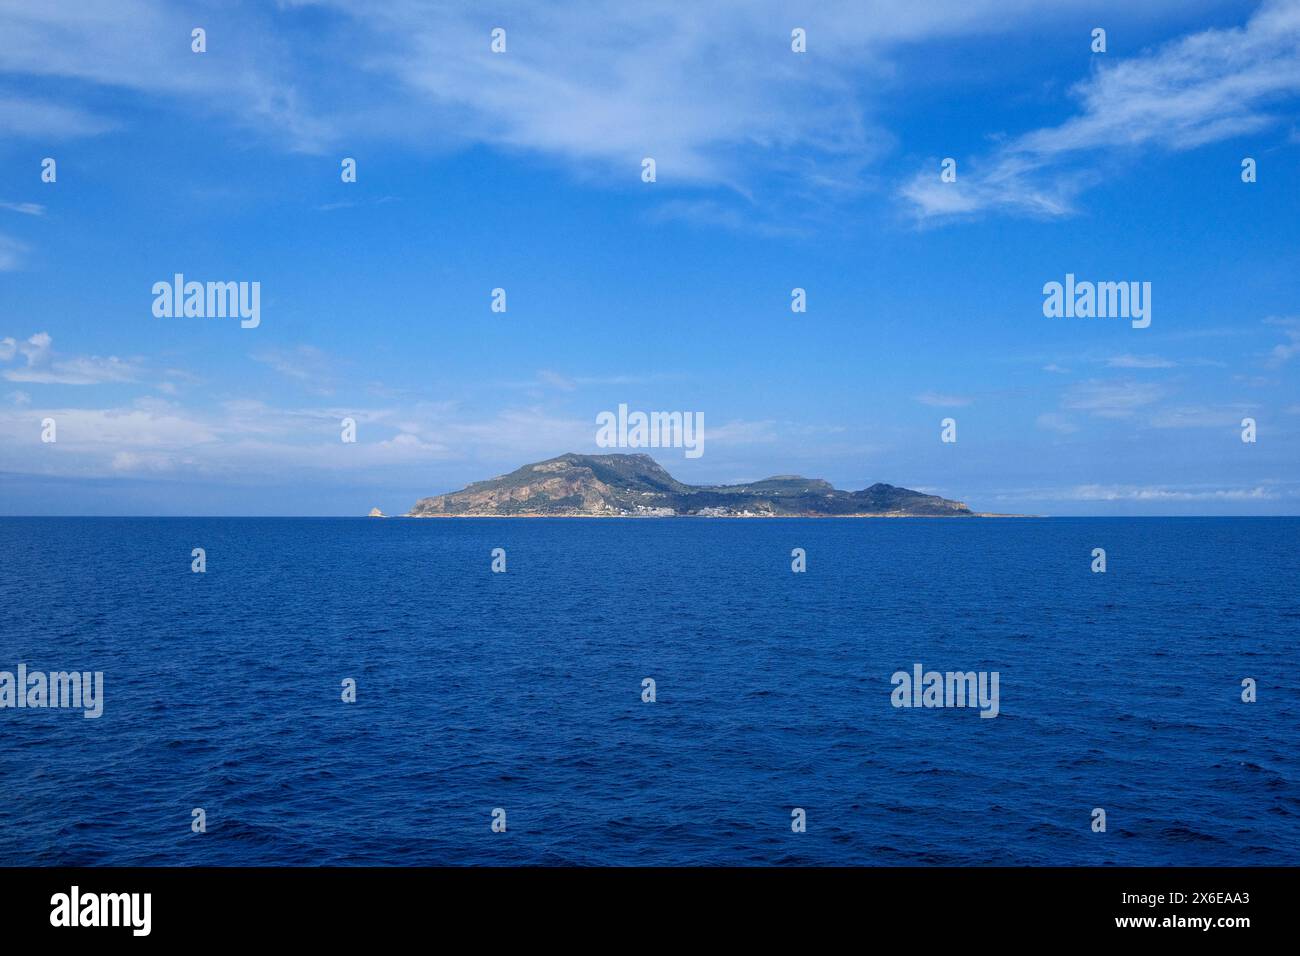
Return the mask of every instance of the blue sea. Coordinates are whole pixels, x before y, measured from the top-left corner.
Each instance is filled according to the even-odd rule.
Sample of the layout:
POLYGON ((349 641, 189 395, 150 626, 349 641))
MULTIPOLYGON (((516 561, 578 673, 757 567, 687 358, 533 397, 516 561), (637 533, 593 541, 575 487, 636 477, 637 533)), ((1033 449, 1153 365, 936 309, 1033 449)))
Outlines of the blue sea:
POLYGON ((1300 519, 732 520, 496 520, 0 518, 0 671, 103 671, 105 709, 97 720, 66 709, 0 709, 0 864, 129 865, 499 864, 1203 865, 1300 863, 1300 519), (892 673, 924 669, 999 672, 1000 714, 990 720, 972 708, 894 708, 892 673), (807 572, 791 573, 791 549, 806 550, 807 572), (206 573, 191 573, 192 548, 206 549, 206 573), (492 549, 506 549, 507 572, 491 572, 492 549), (1095 547, 1106 549, 1107 573, 1090 571, 1095 547), (1242 679, 1256 680, 1258 701, 1242 702, 1242 679), (1106 810, 1107 832, 1092 832, 1093 808, 1106 810), (205 810, 206 833, 191 832, 193 809, 205 810), (806 833, 792 832, 793 809, 806 811, 806 833), (643 678, 655 680, 656 701, 642 702, 643 678), (506 810, 506 832, 491 830, 494 809, 506 810), (356 702, 341 700, 346 678, 356 680, 356 702))

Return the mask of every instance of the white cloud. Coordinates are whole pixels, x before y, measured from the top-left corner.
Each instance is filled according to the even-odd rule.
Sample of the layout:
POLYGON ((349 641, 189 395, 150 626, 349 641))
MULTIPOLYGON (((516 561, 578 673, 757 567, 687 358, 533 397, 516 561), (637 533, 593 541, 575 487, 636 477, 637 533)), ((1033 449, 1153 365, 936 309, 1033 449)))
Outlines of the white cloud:
POLYGON ((0 209, 6 210, 32 216, 42 216, 45 211, 45 207, 41 204, 29 202, 13 202, 0 200, 0 209))
POLYGON ((562 391, 572 391, 577 388, 577 384, 571 379, 559 373, 544 369, 538 372, 537 376, 540 382, 553 387, 562 391))
MULTIPOLYGON (((8 470, 86 477, 135 473, 181 478, 197 475, 245 483, 268 480, 281 481, 294 474, 313 481, 324 474, 391 483, 395 468, 420 478, 436 463, 490 463, 492 468, 548 458, 565 451, 597 453, 595 416, 571 417, 537 406, 511 407, 472 418, 455 402, 419 402, 396 408, 301 407, 280 409, 252 399, 230 400, 207 409, 190 409, 158 395, 110 408, 0 406, 0 446, 11 452, 8 470), (59 454, 51 457, 39 442, 39 431, 33 423, 48 415, 59 423, 59 454), (350 444, 340 441, 340 422, 345 416, 357 420, 358 442, 350 444)), ((706 447, 732 449, 781 443, 797 445, 798 424, 734 420, 705 428, 706 447)))
POLYGON ((742 233, 746 235, 768 238, 785 238, 804 235, 807 230, 802 224, 762 217, 751 202, 738 208, 713 199, 673 199, 656 205, 647 216, 650 223, 680 222, 699 227, 720 228, 742 233))
POLYGON ((1158 401, 1166 392, 1158 385, 1135 382, 1104 382, 1095 380, 1077 384, 1068 389, 1063 400, 1063 407, 1073 410, 1084 411, 1101 418, 1123 418, 1131 416, 1137 410, 1158 401))
POLYGON ((254 353, 250 357, 258 362, 269 366, 279 373, 304 385, 318 394, 330 394, 334 387, 333 362, 321 349, 310 345, 301 345, 291 349, 267 349, 254 353))
POLYGON ((935 407, 964 407, 973 404, 973 398, 950 394, 927 391, 916 396, 914 400, 925 405, 935 407))
POLYGON ((192 459, 164 454, 121 451, 113 455, 110 464, 111 469, 116 472, 127 473, 156 472, 173 472, 179 467, 193 463, 192 459))
POLYGON ((0 359, 8 360, 13 358, 15 349, 25 357, 27 365, 5 371, 2 376, 9 381, 40 384, 88 385, 135 382, 142 371, 138 360, 124 360, 117 357, 79 356, 64 358, 57 357, 52 349, 52 338, 47 332, 33 334, 24 343, 15 343, 11 337, 0 341, 0 359))
POLYGON ((1274 347, 1269 354, 1268 364, 1272 367, 1277 367, 1285 364, 1300 353, 1300 319, 1272 317, 1264 320, 1266 324, 1280 327, 1287 341, 1274 347))
POLYGON ((17 270, 20 266, 22 255, 26 250, 26 246, 13 238, 0 234, 0 272, 17 270))
MULTIPOLYGON (((242 5, 237 9, 208 8, 203 18, 209 37, 209 52, 201 57, 190 51, 190 31, 195 25, 191 13, 158 0, 88 0, 75 4, 0 4, 0 74, 74 79, 83 89, 98 85, 169 98, 188 109, 199 108, 224 115, 231 121, 273 131, 297 148, 318 148, 333 135, 331 124, 313 115, 302 101, 296 79, 288 69, 295 46, 267 22, 267 13, 242 5)), ((21 135, 44 138, 94 135, 115 127, 117 120, 82 105, 61 100, 38 100, 0 95, 0 127, 21 135)))
POLYGON ((756 421, 734 420, 715 427, 707 424, 704 430, 705 444, 712 443, 727 445, 766 444, 784 440, 778 423, 770 420, 756 421))
MULTIPOLYGON (((85 0, 77 4, 0 4, 0 75, 76 80, 57 101, 0 100, 0 125, 24 121, 29 135, 81 135, 98 132, 117 119, 66 99, 96 86, 132 91, 248 125, 292 148, 320 152, 365 138, 409 141, 427 150, 478 143, 539 154, 573 166, 574 175, 602 174, 607 182, 638 183, 641 158, 656 158, 661 183, 722 183, 747 196, 757 169, 799 182, 808 196, 860 190, 862 169, 892 146, 892 137, 875 118, 887 89, 898 89, 906 57, 931 74, 934 61, 915 56, 918 46, 966 36, 1033 30, 1067 19, 1074 10, 1122 9, 1130 0, 932 0, 904 5, 893 0, 828 0, 793 12, 783 0, 718 0, 705 4, 638 4, 615 0, 562 4, 501 0, 487 17, 478 2, 290 0, 278 4, 205 7, 210 52, 198 57, 188 50, 192 15, 160 0, 85 0), (489 52, 489 29, 497 23, 508 28, 508 53, 489 52), (790 30, 796 24, 807 29, 809 53, 790 52, 790 30)), ((707 203, 673 207, 664 213, 728 224, 737 213, 707 203)), ((1159 12, 1179 8, 1173 0, 1147 0, 1159 12)))
POLYGON ((1300 5, 1296 0, 1266 0, 1242 27, 1211 29, 1189 35, 1126 60, 1109 53, 1096 61, 1093 74, 1073 89, 1081 111, 1058 126, 1039 129, 1011 139, 989 155, 965 165, 957 183, 941 183, 936 167, 919 173, 901 189, 917 218, 943 218, 993 210, 1048 217, 1073 213, 1077 195, 1101 177, 1090 163, 1099 154, 1148 148, 1183 150, 1257 131, 1280 121, 1272 107, 1300 92, 1300 5))
POLYGON ((18 349, 27 359, 29 365, 42 364, 46 359, 53 339, 47 332, 41 332, 33 335, 23 345, 19 345, 18 349))
POLYGON ((552 369, 539 369, 534 379, 496 382, 490 387, 525 390, 536 396, 544 394, 544 387, 562 392, 571 392, 581 388, 600 387, 635 386, 645 385, 680 377, 674 374, 660 373, 641 374, 575 375, 559 372, 552 369))
POLYGON ((8 467, 33 473, 54 473, 84 477, 131 472, 201 474, 238 480, 281 479, 288 473, 382 474, 388 466, 499 455, 507 458, 550 457, 557 447, 581 447, 594 441, 595 424, 550 416, 539 410, 511 409, 472 423, 457 418, 455 406, 434 402, 403 409, 401 423, 392 409, 277 408, 252 400, 229 401, 206 411, 192 410, 155 396, 112 408, 47 407, 0 407, 0 442, 15 454, 8 467), (32 424, 47 415, 59 422, 59 456, 40 454, 39 431, 32 424), (358 422, 359 442, 347 445, 340 440, 340 421, 351 416, 358 422))
POLYGON ((1177 362, 1157 356, 1144 356, 1129 354, 1124 354, 1110 357, 1106 363, 1108 367, 1117 368, 1140 369, 1160 369, 1177 367, 1177 362))
POLYGON ((1040 429, 1064 435, 1076 432, 1080 429, 1064 416, 1057 413, 1043 413, 1037 417, 1036 424, 1040 429))
POLYGON ((1276 493, 1262 487, 1230 489, 1182 489, 1159 486, 1083 485, 1061 493, 1059 497, 1064 500, 1093 501, 1139 501, 1154 502, 1163 501, 1266 500, 1276 498, 1276 493))
POLYGON ((1152 416, 1151 425, 1158 428, 1215 428, 1234 429, 1239 427, 1243 416, 1255 414, 1254 409, 1248 405, 1235 405, 1223 407, 1197 406, 1182 406, 1164 409, 1152 416))
POLYGON ((114 124, 83 109, 42 99, 0 95, 0 132, 9 136, 36 139, 66 139, 100 134, 113 128, 114 124))

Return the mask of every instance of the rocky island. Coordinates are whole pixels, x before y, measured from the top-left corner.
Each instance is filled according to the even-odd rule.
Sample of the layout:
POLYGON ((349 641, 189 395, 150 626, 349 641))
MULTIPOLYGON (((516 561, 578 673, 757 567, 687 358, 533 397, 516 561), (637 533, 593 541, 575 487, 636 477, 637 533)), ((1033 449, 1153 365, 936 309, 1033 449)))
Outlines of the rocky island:
POLYGON ((526 465, 509 474, 470 485, 459 491, 420 499, 409 512, 409 517, 643 517, 701 516, 708 517, 977 517, 964 503, 878 482, 861 491, 840 491, 824 480, 784 474, 745 484, 692 486, 677 481, 647 454, 584 455, 571 453, 537 463, 526 465))

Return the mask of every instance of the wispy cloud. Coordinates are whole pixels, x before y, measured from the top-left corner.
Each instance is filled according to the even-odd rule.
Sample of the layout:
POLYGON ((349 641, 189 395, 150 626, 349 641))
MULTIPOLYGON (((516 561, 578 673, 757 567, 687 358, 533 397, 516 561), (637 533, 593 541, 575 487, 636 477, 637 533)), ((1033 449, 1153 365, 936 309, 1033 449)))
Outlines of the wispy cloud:
MULTIPOLYGON (((205 59, 188 50, 193 16, 160 0, 89 1, 73 5, 0 5, 0 74, 76 80, 76 85, 47 102, 0 95, 0 130, 22 122, 27 135, 84 135, 102 131, 120 120, 72 100, 76 91, 106 86, 209 112, 298 150, 322 152, 362 137, 453 147, 483 143, 506 150, 531 152, 570 166, 576 176, 637 183, 643 156, 657 159, 660 184, 710 184, 749 197, 759 170, 808 196, 859 193, 864 169, 893 147, 893 136, 877 117, 904 58, 922 44, 1034 26, 1080 9, 1123 8, 1121 0, 1062 0, 1048 8, 1036 0, 935 0, 914 4, 830 0, 793 12, 783 0, 646 5, 604 0, 574 5, 501 0, 486 18, 481 4, 402 0, 362 6, 343 0, 294 0, 276 5, 207 8, 204 19, 211 45, 205 59), (506 27, 508 53, 498 56, 489 50, 489 28, 506 27), (807 30, 809 53, 790 52, 791 28, 807 30)), ((707 200, 672 202, 658 213, 728 227, 753 225, 750 209, 707 200)), ((756 227, 784 233, 791 225, 766 216, 756 227)))
POLYGON ((1060 125, 1039 129, 1011 139, 994 152, 965 164, 957 183, 940 182, 937 167, 920 172, 901 189, 918 219, 968 216, 990 210, 1054 218, 1074 212, 1076 196, 1101 178, 1094 161, 1116 151, 1151 149, 1183 150, 1255 131, 1280 121, 1271 107, 1300 93, 1300 4, 1293 0, 1268 0, 1243 27, 1203 30, 1127 60, 1097 59, 1093 74, 1073 89, 1081 110, 1060 125))
POLYGON ((1150 424, 1157 428, 1235 428, 1239 426, 1243 416, 1254 414, 1256 410, 1250 405, 1240 404, 1218 407, 1199 405, 1174 407, 1160 410, 1152 416, 1150 424))
POLYGON ((493 387, 501 387, 531 391, 539 395, 547 388, 562 392, 572 392, 582 388, 598 388, 628 386, 640 386, 664 381, 679 377, 669 373, 587 375, 576 375, 563 373, 553 369, 540 369, 534 379, 494 383, 493 387))
POLYGON ((574 391, 577 387, 577 383, 572 379, 553 371, 544 369, 537 372, 537 377, 540 382, 563 391, 574 391))
POLYGON ((1109 382, 1093 380, 1077 384, 1068 389, 1063 399, 1063 408, 1082 411, 1101 418, 1127 418, 1138 410, 1159 401, 1165 394, 1165 390, 1160 386, 1154 384, 1128 381, 1122 382, 1109 382))
POLYGON ((1266 500, 1278 497, 1278 492, 1260 486, 1249 488, 1172 488, 1163 486, 1111 485, 1094 485, 1077 486, 1062 493, 1051 493, 1065 500, 1090 501, 1144 501, 1148 502, 1169 501, 1217 501, 1266 500))
POLYGON ((1270 352, 1268 362, 1270 366, 1277 367, 1285 364, 1300 353, 1300 319, 1294 318, 1280 318, 1272 317, 1264 320, 1268 324, 1280 327, 1287 341, 1277 345, 1270 352))
MULTIPOLYGON (((61 140, 101 134, 112 129, 115 124, 84 109, 43 99, 6 95, 0 90, 0 132, 14 138, 47 139, 61 140)), ((0 14, 0 23, 4 15, 0 14)))
POLYGON ((964 407, 973 404, 974 398, 959 395, 927 391, 915 396, 915 401, 928 406, 937 407, 964 407))
POLYGON ((789 221, 773 221, 763 218, 758 209, 752 202, 737 206, 710 199, 673 199, 658 205, 646 216, 651 223, 681 222, 696 226, 725 229, 750 235, 768 238, 778 238, 805 235, 806 227, 801 224, 797 225, 789 221))
MULTIPOLYGON (((224 116, 234 125, 254 126, 274 134, 296 148, 320 148, 331 136, 332 125, 306 105, 298 87, 304 77, 291 75, 293 43, 268 26, 268 14, 243 5, 227 10, 209 7, 203 18, 213 44, 219 44, 221 70, 191 52, 188 40, 195 18, 183 9, 157 0, 91 0, 76 4, 0 4, 0 73, 75 80, 79 90, 108 87, 155 97, 224 116)), ((28 137, 55 138, 95 135, 114 128, 120 121, 82 103, 56 98, 49 92, 42 100, 0 92, 0 129, 28 137)))
POLYGON ((23 253, 27 250, 23 243, 0 233, 0 271, 14 271, 20 267, 23 253))
POLYGON ((0 200, 0 209, 2 209, 27 215, 38 216, 44 215, 45 207, 40 204, 29 202, 13 202, 0 200))
POLYGON ((252 359, 273 369, 284 376, 319 394, 331 394, 334 389, 334 366, 329 357, 318 347, 303 344, 293 348, 273 348, 261 350, 250 354, 252 359))
POLYGON ((1129 354, 1123 354, 1109 358, 1106 363, 1108 367, 1131 369, 1164 369, 1176 367, 1178 363, 1172 360, 1152 355, 1145 356, 1129 354))
POLYGON ((1043 413, 1037 417, 1036 422, 1037 428, 1063 435, 1073 434, 1079 431, 1078 426, 1074 424, 1066 417, 1058 413, 1043 413))

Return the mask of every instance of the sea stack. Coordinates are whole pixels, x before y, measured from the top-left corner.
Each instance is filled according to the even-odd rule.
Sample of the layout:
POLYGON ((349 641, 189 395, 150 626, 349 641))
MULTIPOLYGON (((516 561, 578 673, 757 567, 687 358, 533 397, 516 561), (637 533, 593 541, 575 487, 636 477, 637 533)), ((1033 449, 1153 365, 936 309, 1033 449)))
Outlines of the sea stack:
POLYGON ((381 510, 376 507, 370 510, 368 517, 375 518, 380 518, 385 517, 381 510))

